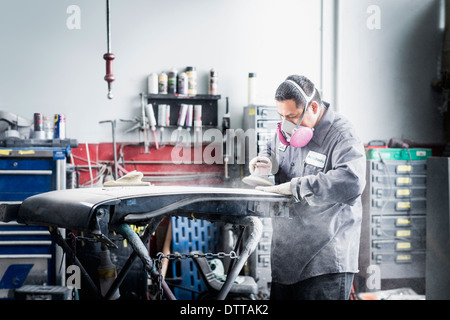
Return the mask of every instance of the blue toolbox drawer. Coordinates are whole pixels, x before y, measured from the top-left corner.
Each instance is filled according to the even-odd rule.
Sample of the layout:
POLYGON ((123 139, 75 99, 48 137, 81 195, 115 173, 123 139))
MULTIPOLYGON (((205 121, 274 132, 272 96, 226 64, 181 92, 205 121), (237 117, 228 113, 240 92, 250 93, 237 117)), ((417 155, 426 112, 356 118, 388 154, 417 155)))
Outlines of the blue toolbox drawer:
POLYGON ((50 191, 55 189, 55 179, 53 174, 56 170, 55 161, 46 159, 0 159, 0 201, 16 201, 23 200, 30 196, 40 193, 50 191))
POLYGON ((51 281, 51 276, 54 271, 54 267, 51 262, 53 257, 54 247, 49 231, 45 227, 31 226, 27 226, 14 222, 2 223, 0 225, 0 299, 11 299, 13 296, 13 290, 18 288, 25 284, 49 284, 51 281))

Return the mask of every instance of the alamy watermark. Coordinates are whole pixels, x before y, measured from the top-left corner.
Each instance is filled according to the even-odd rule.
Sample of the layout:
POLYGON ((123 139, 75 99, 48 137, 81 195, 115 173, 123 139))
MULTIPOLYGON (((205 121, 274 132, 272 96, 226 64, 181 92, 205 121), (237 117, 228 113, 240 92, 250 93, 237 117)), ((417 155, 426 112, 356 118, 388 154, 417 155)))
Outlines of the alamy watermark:
POLYGON ((76 265, 69 265, 66 270, 66 276, 67 274, 66 282, 66 286, 71 289, 75 288, 79 290, 80 288, 81 290, 81 274, 80 267, 76 265))
POLYGON ((381 28, 381 10, 379 6, 377 5, 372 5, 368 6, 366 11, 369 15, 366 21, 366 25, 369 30, 380 30, 381 28))
MULTIPOLYGON (((193 134, 186 130, 174 130, 171 135, 170 142, 174 146, 171 152, 171 161, 175 164, 246 164, 248 160, 252 159, 258 155, 258 145, 260 150, 266 150, 266 143, 270 142, 273 147, 276 143, 276 135, 275 130, 267 130, 264 135, 266 137, 271 137, 267 140, 259 140, 256 135, 261 134, 254 129, 227 129, 224 136, 221 130, 214 128, 210 128, 203 132, 201 129, 193 134)), ((278 166, 276 159, 276 153, 268 151, 264 154, 272 160, 272 172, 277 172, 278 166)))
POLYGON ((366 288, 369 290, 380 290, 381 288, 381 271, 379 266, 377 265, 372 265, 368 266, 366 271, 367 273, 366 284, 366 288))
POLYGON ((79 6, 75 5, 71 5, 67 7, 66 12, 69 15, 66 20, 66 27, 70 30, 77 30, 81 29, 81 10, 79 6))

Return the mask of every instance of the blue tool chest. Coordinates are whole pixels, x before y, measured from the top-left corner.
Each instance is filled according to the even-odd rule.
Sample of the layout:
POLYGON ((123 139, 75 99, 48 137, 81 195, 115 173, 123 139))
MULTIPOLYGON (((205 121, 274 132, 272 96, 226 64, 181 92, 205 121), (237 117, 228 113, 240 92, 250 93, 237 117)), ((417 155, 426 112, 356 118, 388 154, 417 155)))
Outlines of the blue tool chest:
MULTIPOLYGON (((11 220, 11 222, 0 222, 0 299, 11 299, 14 295, 14 290, 25 284, 41 285, 46 284, 55 284, 56 274, 55 245, 46 227, 23 225, 11 220)), ((0 148, 0 202, 20 202, 31 196, 48 191, 65 188, 65 159, 70 153, 70 147, 29 147, 15 148, 0 148)))

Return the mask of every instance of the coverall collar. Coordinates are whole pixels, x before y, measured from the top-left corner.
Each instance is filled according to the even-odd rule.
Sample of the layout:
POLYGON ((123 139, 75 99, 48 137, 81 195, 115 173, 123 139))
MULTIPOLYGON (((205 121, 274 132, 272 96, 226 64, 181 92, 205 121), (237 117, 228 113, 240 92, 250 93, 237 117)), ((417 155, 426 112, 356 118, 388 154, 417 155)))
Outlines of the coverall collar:
POLYGON ((328 132, 334 121, 335 117, 335 113, 333 109, 331 107, 329 103, 325 102, 323 102, 323 103, 327 109, 327 110, 322 117, 317 126, 314 132, 314 134, 312 140, 315 143, 319 146, 321 146, 328 132))

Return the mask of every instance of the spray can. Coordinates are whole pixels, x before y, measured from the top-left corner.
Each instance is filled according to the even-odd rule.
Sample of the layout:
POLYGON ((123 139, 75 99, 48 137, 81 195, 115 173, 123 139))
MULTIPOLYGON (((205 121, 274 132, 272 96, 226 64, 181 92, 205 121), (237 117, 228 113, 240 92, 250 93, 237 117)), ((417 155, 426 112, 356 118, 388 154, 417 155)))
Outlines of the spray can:
POLYGON ((34 131, 43 131, 43 114, 41 113, 34 113, 34 131))
POLYGON ((186 73, 185 72, 181 72, 178 78, 178 91, 179 95, 187 95, 188 93, 188 77, 186 73))
MULTIPOLYGON (((111 262, 110 254, 110 250, 105 250, 100 252, 100 263, 97 269, 99 277, 99 282, 102 296, 105 296, 116 278, 117 278, 116 266, 111 262)), ((111 297, 112 301, 118 299, 120 295, 118 288, 111 297)))
POLYGON ((177 70, 174 68, 172 68, 170 72, 169 70, 168 77, 168 93, 171 94, 176 94, 177 92, 177 70))
POLYGON ((34 125, 33 138, 38 139, 45 139, 46 135, 45 135, 43 118, 43 114, 41 113, 34 113, 34 125))
POLYGON ((167 94, 168 92, 168 77, 166 73, 164 72, 163 72, 159 75, 158 82, 158 90, 159 94, 167 94))
POLYGON ((217 72, 213 69, 210 70, 209 81, 209 94, 212 95, 218 95, 218 77, 217 72))
POLYGON ((54 138, 65 139, 66 131, 66 120, 64 115, 62 114, 55 114, 54 119, 54 138))
POLYGON ((188 95, 196 95, 197 93, 197 75, 196 68, 192 66, 188 66, 186 69, 186 74, 188 78, 188 95))
POLYGON ((256 73, 249 73, 248 78, 248 104, 249 106, 257 104, 256 103, 256 96, 257 84, 257 80, 256 73))
POLYGON ((158 75, 155 73, 151 73, 148 78, 148 94, 158 94, 159 89, 158 86, 158 75))

